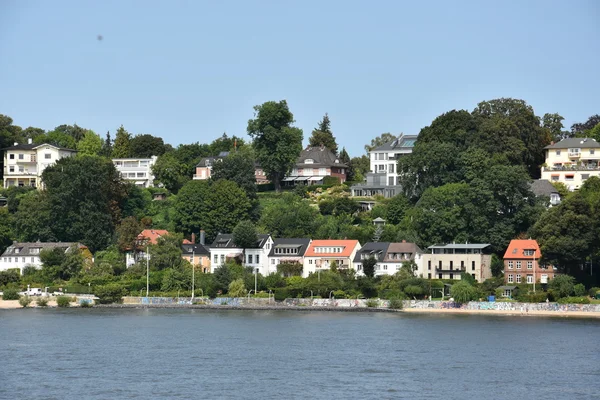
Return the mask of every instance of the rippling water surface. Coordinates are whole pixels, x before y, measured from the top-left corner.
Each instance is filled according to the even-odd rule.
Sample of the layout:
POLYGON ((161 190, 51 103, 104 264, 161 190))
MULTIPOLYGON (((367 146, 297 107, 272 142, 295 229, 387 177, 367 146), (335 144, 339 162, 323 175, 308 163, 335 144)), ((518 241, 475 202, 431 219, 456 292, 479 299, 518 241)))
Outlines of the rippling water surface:
POLYGON ((585 399, 600 398, 600 320, 518 317, 504 317, 274 311, 212 311, 200 310, 96 309, 38 310, 0 310, 0 399, 198 399, 202 398, 319 399, 585 399))

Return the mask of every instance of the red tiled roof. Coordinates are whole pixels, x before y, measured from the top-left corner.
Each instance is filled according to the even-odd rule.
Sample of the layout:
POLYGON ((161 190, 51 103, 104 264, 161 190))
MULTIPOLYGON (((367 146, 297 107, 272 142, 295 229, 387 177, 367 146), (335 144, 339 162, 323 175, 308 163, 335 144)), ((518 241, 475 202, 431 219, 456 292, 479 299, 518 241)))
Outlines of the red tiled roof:
POLYGON ((524 256, 524 250, 535 250, 535 258, 537 259, 541 258, 541 252, 538 244, 536 240, 530 239, 524 240, 512 239, 505 253, 504 259, 530 259, 534 256, 524 256))
POLYGON ((158 238, 168 235, 170 233, 166 230, 146 229, 145 229, 138 235, 137 239, 141 241, 142 240, 148 240, 150 244, 154 244, 153 245, 157 244, 158 238))
POLYGON ((305 256, 310 257, 350 257, 355 248, 360 246, 358 240, 313 240, 305 253, 305 256), (315 250, 316 247, 342 247, 342 251, 339 253, 321 253, 323 252, 316 253, 315 250))

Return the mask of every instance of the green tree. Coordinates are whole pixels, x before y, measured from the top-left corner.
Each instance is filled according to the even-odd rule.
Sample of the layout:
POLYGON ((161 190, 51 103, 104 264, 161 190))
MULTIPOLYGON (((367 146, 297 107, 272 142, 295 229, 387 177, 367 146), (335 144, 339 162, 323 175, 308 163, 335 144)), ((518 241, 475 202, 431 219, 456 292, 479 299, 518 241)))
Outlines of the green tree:
POLYGON ((316 147, 323 146, 329 149, 335 154, 337 154, 338 146, 331 130, 330 124, 331 125, 330 121, 327 112, 319 123, 317 128, 314 129, 310 138, 309 139, 309 145, 312 147, 316 147))
POLYGON ((320 224, 319 213, 308 201, 303 199, 296 195, 289 193, 285 193, 282 197, 266 205, 263 210, 259 223, 263 231, 269 232, 275 237, 291 238, 298 237, 313 237, 315 232, 320 224))
POLYGON ((228 291, 228 295, 231 297, 243 297, 246 295, 247 291, 245 287, 244 280, 242 279, 236 279, 229 284, 228 291))
POLYGON ((270 101, 254 107, 256 118, 248 121, 248 134, 254 139, 253 143, 259 163, 275 186, 276 192, 281 190, 281 181, 292 169, 302 149, 303 134, 301 129, 292 126, 294 120, 286 101, 283 100, 279 102, 270 101))
POLYGON ((583 123, 574 123, 571 127, 571 135, 575 137, 584 137, 588 135, 588 131, 592 129, 600 123, 600 114, 590 116, 587 121, 583 123))
POLYGON ((127 217, 120 222, 116 229, 117 239, 117 244, 120 251, 125 252, 126 250, 130 250, 135 249, 137 236, 142 232, 143 228, 140 222, 134 217, 127 217))
POLYGON ((375 273, 375 267, 377 263, 377 259, 374 257, 370 257, 362 261, 363 272, 365 276, 369 278, 373 278, 375 273))
POLYGON ((56 131, 51 131, 45 134, 38 135, 34 137, 33 142, 36 144, 42 144, 46 143, 65 148, 72 149, 77 149, 77 142, 73 137, 68 134, 61 131, 54 130, 56 131))
POLYGON ((496 254, 492 254, 491 260, 491 264, 490 266, 492 274, 495 277, 499 277, 503 276, 504 264, 502 260, 496 254))
POLYGON ((389 143, 395 140, 396 138, 397 137, 390 133, 382 133, 382 134, 371 140, 370 144, 368 144, 364 146, 365 150, 367 153, 378 147, 379 147, 387 143, 389 143))
POLYGON ((549 289, 553 291, 559 298, 567 297, 573 294, 575 285, 575 278, 568 275, 560 275, 556 275, 554 279, 550 280, 549 285, 549 289))
POLYGON ((112 156, 113 151, 113 147, 110 133, 111 132, 107 131, 106 138, 103 142, 101 150, 99 154, 100 155, 104 157, 111 158, 112 156))
POLYGON ((159 238, 158 237, 157 244, 151 245, 149 249, 150 253, 150 268, 155 271, 159 271, 171 268, 181 268, 184 262, 182 255, 182 251, 181 246, 183 239, 182 235, 170 234, 159 238))
POLYGON ((245 143, 243 139, 239 138, 234 135, 233 137, 229 137, 225 132, 223 135, 215 140, 208 146, 209 150, 209 155, 216 156, 223 152, 231 152, 244 146, 245 143))
POLYGON ((215 181, 222 179, 233 181, 241 188, 245 191, 249 199, 253 201, 257 199, 256 189, 255 160, 253 153, 251 149, 240 149, 242 150, 230 154, 219 162, 215 163, 212 168, 211 175, 211 179, 215 181))
POLYGON ((258 237, 257 233, 256 228, 252 222, 248 220, 245 220, 238 223, 233 230, 233 237, 234 243, 238 246, 242 248, 243 252, 243 261, 245 264, 246 258, 245 250, 248 248, 252 248, 256 247, 258 241, 258 237))
POLYGON ((77 144, 78 155, 82 156, 87 155, 89 156, 94 155, 99 155, 101 152, 103 143, 101 138, 91 130, 86 130, 81 140, 77 144))
POLYGON ((113 146, 112 158, 126 158, 130 157, 131 152, 130 148, 131 144, 131 136, 125 129, 122 124, 117 130, 113 146))
POLYGON ((121 284, 117 283, 111 283, 95 287, 94 293, 98 298, 98 303, 105 304, 122 303, 122 299, 126 292, 125 288, 121 284))
POLYGON ((286 261, 281 263, 277 265, 277 272, 284 277, 301 276, 303 271, 303 265, 299 262, 286 261))
POLYGON ((165 145, 162 138, 153 136, 148 134, 144 134, 140 135, 137 135, 130 139, 129 146, 129 157, 149 158, 153 156, 159 156, 165 153, 165 145))
POLYGON ((364 155, 359 157, 353 157, 348 164, 347 180, 353 182, 362 182, 366 173, 370 171, 370 161, 368 156, 364 155))
POLYGON ((153 173, 155 177, 155 184, 162 184, 165 188, 174 193, 177 193, 181 187, 185 185, 191 178, 188 166, 177 159, 175 152, 168 152, 158 157, 158 158, 152 168, 153 173))
POLYGON ((55 128, 54 131, 62 133, 72 137, 75 142, 79 142, 85 135, 86 129, 80 127, 76 124, 70 125, 63 124, 55 128))
POLYGON ((27 193, 20 200, 17 211, 14 216, 14 231, 18 240, 28 242, 33 242, 37 241, 46 242, 52 242, 57 240, 53 227, 53 221, 51 213, 51 206, 47 192, 34 190, 27 193))
POLYGON ((456 302, 461 303, 467 303, 475 299, 477 294, 475 288, 465 281, 460 281, 452 285, 450 289, 450 293, 456 302))
POLYGON ((546 113, 542 118, 542 125, 544 128, 549 130, 550 134, 554 141, 559 141, 563 139, 567 138, 571 136, 570 132, 564 130, 564 127, 562 122, 565 118, 557 113, 546 113))
POLYGON ((13 237, 12 228, 12 215, 10 215, 7 208, 3 207, 4 208, 0 208, 0 254, 2 254, 5 250, 12 242, 13 237))
POLYGON ((387 205, 387 211, 385 217, 388 223, 392 224, 396 224, 400 223, 403 219, 410 206, 408 199, 402 194, 398 194, 390 199, 387 205))

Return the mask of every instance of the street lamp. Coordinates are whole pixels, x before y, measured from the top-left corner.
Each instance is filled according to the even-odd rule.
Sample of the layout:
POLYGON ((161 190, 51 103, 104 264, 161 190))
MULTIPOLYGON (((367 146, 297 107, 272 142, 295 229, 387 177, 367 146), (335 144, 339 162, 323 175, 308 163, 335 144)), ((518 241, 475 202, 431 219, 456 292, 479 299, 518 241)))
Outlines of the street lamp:
POLYGON ((533 254, 533 258, 532 262, 533 264, 533 291, 535 294, 536 290, 536 285, 535 264, 535 258, 536 250, 534 247, 533 254))
POLYGON ((149 297, 149 246, 147 246, 146 256, 147 262, 147 296, 145 297, 149 297))
POLYGON ((249 303, 250 294, 251 294, 253 290, 250 290, 247 295, 247 302, 249 303))
POLYGON ((258 268, 255 268, 255 287, 254 292, 256 295, 257 291, 257 280, 258 268))
POLYGON ((193 304, 194 297, 194 293, 195 275, 195 252, 193 249, 192 256, 192 290, 191 301, 193 304))

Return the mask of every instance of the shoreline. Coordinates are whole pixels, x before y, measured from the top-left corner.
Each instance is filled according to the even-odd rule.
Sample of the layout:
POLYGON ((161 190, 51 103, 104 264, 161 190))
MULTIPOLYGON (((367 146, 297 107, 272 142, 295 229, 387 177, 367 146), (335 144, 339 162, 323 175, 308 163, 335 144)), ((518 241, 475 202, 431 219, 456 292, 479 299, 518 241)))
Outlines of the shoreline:
MULTIPOLYGON (((187 304, 159 304, 151 305, 129 304, 109 304, 107 305, 96 305, 91 308, 110 309, 153 309, 186 310, 190 309, 212 311, 287 311, 310 312, 356 312, 414 314, 445 315, 468 315, 536 317, 575 318, 591 318, 596 319, 600 318, 600 313, 587 311, 548 311, 532 310, 528 311, 506 310, 488 310, 413 308, 396 309, 360 307, 294 306, 284 305, 262 306, 243 306, 187 304)), ((9 310, 22 309, 17 300, 0 300, 0 310, 9 310)), ((47 307, 40 307, 34 304, 26 308, 37 309, 45 308, 54 309, 58 308, 54 302, 50 302, 47 307)), ((69 308, 81 309, 78 304, 72 303, 69 308)))

